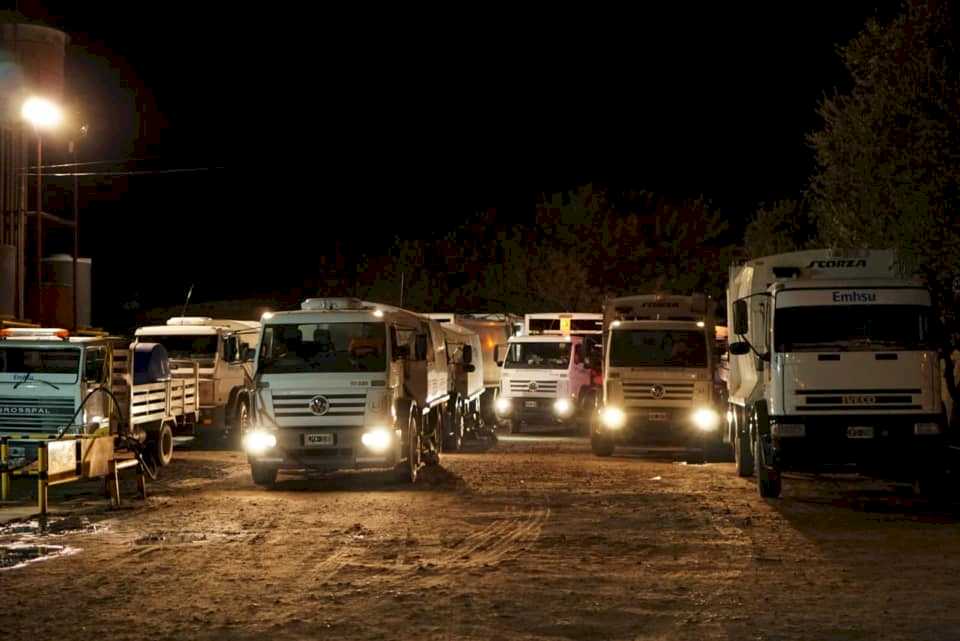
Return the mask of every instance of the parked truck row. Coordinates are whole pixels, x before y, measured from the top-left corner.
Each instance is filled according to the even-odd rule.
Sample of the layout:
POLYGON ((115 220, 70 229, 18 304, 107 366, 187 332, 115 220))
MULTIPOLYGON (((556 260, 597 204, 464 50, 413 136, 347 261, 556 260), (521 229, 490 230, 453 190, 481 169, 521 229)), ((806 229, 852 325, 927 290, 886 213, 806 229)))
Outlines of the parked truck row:
POLYGON ((543 313, 520 316, 421 313, 353 298, 307 298, 297 310, 265 313, 259 322, 183 317, 137 329, 132 343, 109 337, 71 337, 61 330, 11 329, 0 334, 0 429, 6 469, 17 461, 29 461, 38 441, 92 435, 112 435, 115 449, 131 448, 162 466, 171 460, 174 441, 203 435, 230 436, 246 450, 254 482, 270 487, 281 471, 311 474, 341 469, 393 468, 400 479, 414 482, 423 465, 437 463, 443 451, 459 451, 466 440, 494 440, 497 426, 516 434, 531 424, 569 426, 588 434, 594 455, 607 458, 620 446, 682 446, 694 462, 732 455, 738 476, 754 476, 761 496, 779 497, 785 472, 851 471, 915 483, 923 493, 941 490, 948 475, 951 440, 942 389, 937 327, 929 290, 888 251, 812 250, 759 258, 730 268, 726 300, 727 327, 716 322, 717 304, 705 294, 642 294, 606 299, 600 313, 543 313))

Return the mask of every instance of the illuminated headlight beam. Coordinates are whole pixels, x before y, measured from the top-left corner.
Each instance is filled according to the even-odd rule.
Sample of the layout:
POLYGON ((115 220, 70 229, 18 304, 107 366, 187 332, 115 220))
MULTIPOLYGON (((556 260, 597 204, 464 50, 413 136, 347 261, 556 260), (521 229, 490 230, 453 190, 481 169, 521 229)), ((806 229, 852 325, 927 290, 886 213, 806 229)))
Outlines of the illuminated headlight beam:
POLYGON ((259 455, 276 446, 277 440, 275 434, 262 430, 254 430, 247 433, 243 438, 243 444, 246 451, 251 454, 255 455, 259 455))
POLYGON ((700 408, 693 413, 692 418, 693 423, 699 430, 707 432, 716 430, 719 426, 720 420, 720 416, 714 409, 708 408, 700 408))

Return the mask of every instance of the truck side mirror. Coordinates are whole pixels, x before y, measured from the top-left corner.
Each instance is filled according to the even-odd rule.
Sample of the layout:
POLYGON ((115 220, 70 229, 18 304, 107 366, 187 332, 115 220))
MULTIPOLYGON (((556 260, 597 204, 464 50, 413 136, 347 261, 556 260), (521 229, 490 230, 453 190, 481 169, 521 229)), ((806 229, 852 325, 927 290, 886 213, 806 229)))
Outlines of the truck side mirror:
POLYGON ((495 352, 495 362, 497 363, 498 367, 502 367, 505 360, 506 355, 509 345, 496 345, 495 352))
MULTIPOLYGON (((462 361, 466 366, 472 363, 472 345, 464 345, 462 349, 462 361)), ((472 369, 467 371, 473 371, 472 369)))
POLYGON ((419 361, 423 361, 427 359, 427 342, 428 338, 427 334, 417 334, 415 338, 415 345, 414 347, 415 351, 414 360, 419 361))
POLYGON ((729 343, 729 353, 737 356, 741 355, 745 355, 750 353, 750 348, 748 343, 741 341, 729 343))
POLYGON ((733 302, 733 330, 736 335, 745 335, 749 332, 748 315, 748 303, 744 298, 733 302))
POLYGON ((229 336, 224 339, 223 350, 224 360, 227 362, 235 362, 238 358, 238 344, 236 336, 229 336))

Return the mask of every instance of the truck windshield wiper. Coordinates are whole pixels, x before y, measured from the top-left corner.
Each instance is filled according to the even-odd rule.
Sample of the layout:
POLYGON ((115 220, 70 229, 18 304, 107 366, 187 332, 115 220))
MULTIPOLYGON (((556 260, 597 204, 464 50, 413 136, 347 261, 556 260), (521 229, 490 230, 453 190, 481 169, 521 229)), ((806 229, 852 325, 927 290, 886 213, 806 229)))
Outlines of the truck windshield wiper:
POLYGON ((40 382, 45 384, 59 391, 59 387, 51 382, 43 379, 36 379, 32 378, 33 370, 30 370, 23 379, 19 381, 14 385, 13 389, 17 389, 21 385, 29 380, 40 382))

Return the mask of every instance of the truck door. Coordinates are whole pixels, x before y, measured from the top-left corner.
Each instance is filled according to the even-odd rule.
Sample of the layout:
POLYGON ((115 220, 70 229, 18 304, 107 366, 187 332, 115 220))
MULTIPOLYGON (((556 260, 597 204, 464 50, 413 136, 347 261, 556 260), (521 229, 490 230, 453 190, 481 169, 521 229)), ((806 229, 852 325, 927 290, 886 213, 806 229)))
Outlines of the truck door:
MULTIPOLYGON (((84 351, 83 376, 81 388, 81 401, 94 390, 103 390, 107 383, 107 351, 105 346, 89 346, 84 351)), ((82 414, 77 417, 77 423, 84 426, 96 416, 104 420, 110 419, 109 412, 111 405, 105 392, 101 391, 97 393, 93 393, 87 401, 82 414)))

